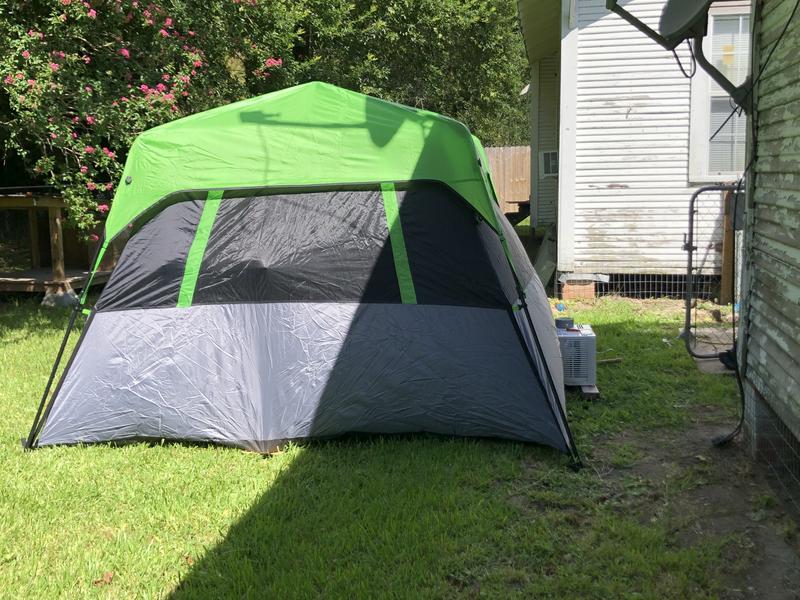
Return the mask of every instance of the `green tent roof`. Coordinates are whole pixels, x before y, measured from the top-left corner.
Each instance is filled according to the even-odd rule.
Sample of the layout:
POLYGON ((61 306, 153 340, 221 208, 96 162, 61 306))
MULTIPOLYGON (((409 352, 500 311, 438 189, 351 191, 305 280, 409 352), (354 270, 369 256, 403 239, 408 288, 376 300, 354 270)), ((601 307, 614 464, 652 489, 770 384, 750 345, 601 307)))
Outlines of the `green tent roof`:
POLYGON ((450 186, 476 208, 494 227, 498 227, 493 210, 494 194, 488 176, 481 167, 482 147, 463 124, 437 114, 384 101, 324 83, 313 82, 242 101, 183 118, 144 132, 133 143, 106 225, 106 241, 111 239, 137 217, 170 194, 182 191, 256 187, 298 186, 419 180, 438 180, 450 186))

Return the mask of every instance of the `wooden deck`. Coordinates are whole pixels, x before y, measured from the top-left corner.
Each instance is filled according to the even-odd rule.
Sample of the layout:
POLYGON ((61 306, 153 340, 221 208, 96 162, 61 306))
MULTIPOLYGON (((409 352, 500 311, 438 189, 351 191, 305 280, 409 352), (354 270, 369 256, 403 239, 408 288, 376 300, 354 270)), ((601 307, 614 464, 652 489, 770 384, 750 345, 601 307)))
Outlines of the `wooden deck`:
MULTIPOLYGON (((66 269, 64 280, 55 280, 51 269, 42 268, 8 273, 0 273, 0 292, 52 292, 64 289, 66 284, 73 289, 82 289, 85 285, 89 275, 88 271, 76 269, 66 269)), ((110 275, 110 271, 99 271, 92 280, 92 285, 105 283, 110 275)))

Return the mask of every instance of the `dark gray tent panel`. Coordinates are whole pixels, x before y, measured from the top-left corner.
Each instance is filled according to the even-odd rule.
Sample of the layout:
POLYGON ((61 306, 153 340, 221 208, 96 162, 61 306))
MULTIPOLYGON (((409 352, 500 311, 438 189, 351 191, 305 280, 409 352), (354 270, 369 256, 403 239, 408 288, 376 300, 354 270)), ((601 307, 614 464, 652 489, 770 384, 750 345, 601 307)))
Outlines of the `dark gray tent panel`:
POLYGON ((131 234, 111 278, 94 307, 76 351, 28 441, 28 446, 160 439, 219 443, 264 452, 287 440, 334 436, 352 432, 379 433, 427 432, 452 435, 494 437, 547 444, 577 457, 565 417, 560 355, 549 306, 542 287, 510 225, 493 204, 492 221, 448 184, 427 179, 414 181, 217 190, 171 195, 132 222, 131 234))

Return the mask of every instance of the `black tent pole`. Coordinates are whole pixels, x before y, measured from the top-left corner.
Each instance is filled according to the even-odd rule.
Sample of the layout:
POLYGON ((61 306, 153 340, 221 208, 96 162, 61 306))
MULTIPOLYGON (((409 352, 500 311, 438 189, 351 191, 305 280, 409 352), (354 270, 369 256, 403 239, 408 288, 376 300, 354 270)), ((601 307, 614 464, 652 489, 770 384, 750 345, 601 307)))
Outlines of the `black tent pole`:
POLYGON ((94 255, 90 264, 91 272, 86 282, 86 286, 79 300, 73 309, 67 326, 57 355, 47 382, 28 436, 23 442, 23 447, 28 450, 33 449, 36 438, 43 423, 43 412, 45 408, 50 391, 60 364, 79 311, 82 309, 84 300, 87 294, 98 265, 97 262, 104 245, 104 238, 99 240, 94 255))
MULTIPOLYGON (((570 454, 575 470, 579 470, 583 467, 583 463, 579 454, 568 422, 563 408, 561 404, 557 389, 548 365, 529 312, 528 309, 525 292, 515 270, 510 256, 506 253, 506 257, 520 300, 520 308, 525 314, 531 333, 536 345, 536 348, 542 361, 547 378, 554 395, 554 399, 570 445, 570 454)), ((504 247, 507 246, 504 234, 498 231, 498 236, 504 247)))
POLYGON ((29 434, 24 443, 25 449, 32 449, 39 427, 42 414, 51 388, 61 361, 77 316, 82 305, 76 304, 72 312, 57 355, 40 402, 29 434))
POLYGON ((578 451, 565 413, 560 401, 555 384, 551 374, 543 351, 531 318, 523 291, 521 308, 525 313, 531 332, 544 366, 549 383, 555 394, 555 403, 564 426, 571 449, 571 455, 575 469, 579 469, 583 467, 583 463, 578 451))

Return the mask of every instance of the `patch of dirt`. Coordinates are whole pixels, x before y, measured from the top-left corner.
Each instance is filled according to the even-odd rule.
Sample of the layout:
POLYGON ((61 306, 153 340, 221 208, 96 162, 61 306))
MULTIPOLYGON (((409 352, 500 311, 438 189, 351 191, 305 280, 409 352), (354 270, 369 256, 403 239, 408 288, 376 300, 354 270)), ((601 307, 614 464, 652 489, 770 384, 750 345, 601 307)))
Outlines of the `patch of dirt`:
POLYGON ((800 537, 797 533, 797 516, 770 484, 764 467, 752 461, 739 441, 722 448, 714 448, 710 441, 716 435, 727 432, 732 423, 721 415, 711 412, 687 429, 626 433, 608 438, 595 447, 592 465, 625 499, 623 509, 631 511, 644 522, 661 522, 672 532, 674 543, 679 546, 691 546, 710 537, 722 541, 727 566, 721 577, 724 586, 723 597, 772 600, 800 598, 800 537), (613 466, 621 447, 634 448, 638 457, 625 467, 613 466))

